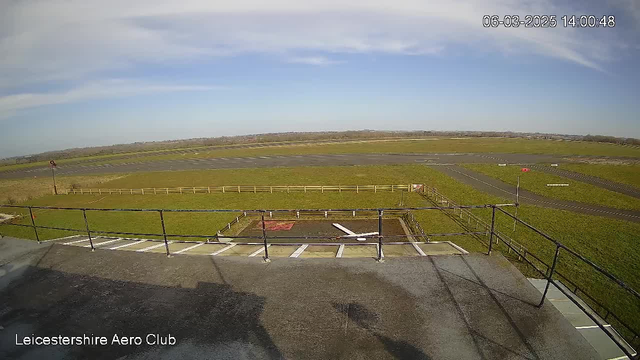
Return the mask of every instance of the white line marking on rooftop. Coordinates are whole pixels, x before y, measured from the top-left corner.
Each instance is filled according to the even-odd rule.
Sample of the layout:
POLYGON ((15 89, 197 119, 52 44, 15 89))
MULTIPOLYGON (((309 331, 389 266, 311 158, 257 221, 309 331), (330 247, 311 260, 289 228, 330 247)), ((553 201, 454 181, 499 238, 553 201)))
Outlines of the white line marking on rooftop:
POLYGON ((238 244, 231 244, 215 252, 210 254, 211 256, 215 256, 237 245, 238 244))
MULTIPOLYGON (((135 251, 138 252, 144 252, 157 248, 161 247, 165 245, 165 243, 160 243, 160 244, 149 246, 149 247, 137 250, 135 251)), ((173 243, 173 241, 168 241, 167 244, 169 244, 173 243)))
POLYGON ((183 249, 176 252, 173 253, 175 254, 180 254, 187 251, 194 249, 205 244, 206 243, 200 243, 195 245, 194 245, 183 249))
MULTIPOLYGON (((264 251, 265 249, 266 248, 262 247, 261 248, 249 255, 249 257, 254 257, 258 255, 264 251)), ((271 244, 269 244, 268 243, 267 248, 271 246, 271 244)))
MULTIPOLYGON (((597 325, 591 325, 587 326, 579 326, 575 328, 577 329, 590 329, 599 328, 599 326, 597 325)), ((603 327, 611 327, 611 325, 609 324, 604 324, 603 327)))
MULTIPOLYGON (((96 243, 92 246, 96 247, 105 244, 107 244, 115 242, 122 240, 122 238, 116 238, 118 239, 114 239, 98 243, 96 243)), ((85 247, 91 247, 91 244, 87 245, 83 246, 85 247)))
POLYGON ((418 253, 422 256, 426 256, 426 255, 422 249, 415 243, 412 243, 413 246, 418 253))
POLYGON ((148 241, 146 240, 140 240, 138 241, 122 245, 117 246, 110 248, 110 250, 114 250, 130 246, 137 244, 138 244, 148 241))
POLYGON ((69 236, 60 238, 46 240, 40 241, 43 242, 47 242, 58 241, 65 240, 82 236, 84 235, 73 235, 69 236))
POLYGON ((290 257, 295 258, 299 257, 306 249, 309 245, 308 244, 304 244, 300 246, 294 253, 290 255, 290 257))
POLYGON ((88 241, 89 241, 89 239, 85 239, 83 240, 78 240, 65 243, 62 245, 69 245, 81 242, 88 241))
POLYGON ((342 257, 345 246, 344 244, 340 244, 339 248, 336 255, 337 258, 341 258, 342 257))

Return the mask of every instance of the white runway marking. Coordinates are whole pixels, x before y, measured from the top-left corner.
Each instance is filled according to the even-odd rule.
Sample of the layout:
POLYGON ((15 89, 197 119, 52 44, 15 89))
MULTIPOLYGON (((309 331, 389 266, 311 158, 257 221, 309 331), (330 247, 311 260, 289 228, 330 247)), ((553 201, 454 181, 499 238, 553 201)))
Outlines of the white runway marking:
POLYGON ((308 244, 304 244, 300 246, 294 253, 290 255, 290 257, 295 258, 299 257, 306 249, 309 245, 308 244))
POLYGON ((47 242, 58 241, 65 240, 73 238, 76 238, 84 235, 73 235, 69 236, 60 238, 46 240, 40 241, 43 242, 47 242))
MULTIPOLYGON (((118 239, 107 240, 109 241, 104 241, 99 243, 95 243, 94 246, 95 247, 105 244, 107 244, 115 242, 122 240, 122 238, 116 238, 118 239)), ((85 245, 86 248, 91 247, 91 244, 87 245, 85 245)))
POLYGON ((138 244, 148 241, 146 240, 142 240, 138 241, 122 245, 117 246, 110 248, 110 250, 114 250, 130 246, 137 244, 138 244))
POLYGON ((88 241, 89 241, 89 239, 85 239, 83 240, 78 240, 65 243, 62 245, 69 245, 81 242, 88 241))
POLYGON ((412 243, 413 246, 418 253, 422 256, 426 256, 426 255, 422 249, 415 243, 412 243))
POLYGON ((218 255, 219 254, 237 245, 238 244, 231 244, 215 252, 210 254, 212 256, 218 255))
MULTIPOLYGON (((262 247, 253 253, 248 256, 250 257, 254 257, 258 255, 264 251, 265 249, 266 248, 262 247)), ((268 244, 267 247, 268 248, 272 245, 270 244, 268 244)))
MULTIPOLYGON (((149 247, 137 250, 135 251, 138 252, 145 252, 149 250, 150 250, 164 246, 165 246, 164 242, 159 244, 150 246, 149 247)), ((168 241, 167 244, 169 244, 173 243, 173 241, 168 241)))
POLYGON ((194 245, 183 249, 176 252, 173 254, 180 254, 187 251, 194 249, 201 246, 205 244, 206 243, 200 243, 195 245, 194 245))
MULTIPOLYGON (((591 325, 587 326, 579 326, 575 328, 577 329, 586 329, 599 328, 599 326, 597 325, 591 325)), ((611 327, 611 325, 609 324, 604 324, 603 327, 611 327)))
POLYGON ((339 248, 336 255, 337 258, 341 258, 342 257, 345 245, 343 244, 342 243, 339 247, 339 248))

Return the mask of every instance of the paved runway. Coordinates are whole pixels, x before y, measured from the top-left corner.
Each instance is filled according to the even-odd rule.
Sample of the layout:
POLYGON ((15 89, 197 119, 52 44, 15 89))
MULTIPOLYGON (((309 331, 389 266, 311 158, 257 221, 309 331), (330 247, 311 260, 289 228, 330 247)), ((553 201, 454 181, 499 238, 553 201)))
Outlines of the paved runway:
MULTIPOLYGON (((592 215, 602 216, 616 219, 636 222, 640 222, 640 211, 618 209, 595 205, 563 200, 553 199, 530 192, 521 188, 519 198, 521 204, 528 204, 551 208, 566 210, 592 215)), ((513 201, 515 201, 516 193, 514 186, 508 184, 496 179, 469 169, 454 165, 433 167, 440 171, 463 183, 467 184, 481 191, 513 201)))
MULTIPOLYGON (((114 173, 124 173, 154 171, 248 168, 293 167, 306 166, 331 166, 364 165, 417 164, 447 164, 470 163, 492 163, 503 162, 513 164, 532 164, 544 162, 563 162, 562 158, 547 155, 451 153, 447 154, 335 154, 313 155, 269 156, 218 158, 186 159, 157 161, 151 162, 134 162, 115 164, 77 164, 62 166, 58 166, 57 175, 80 175, 114 173)), ((13 179, 38 176, 50 176, 50 169, 46 167, 8 171, 0 171, 0 179, 13 179)))

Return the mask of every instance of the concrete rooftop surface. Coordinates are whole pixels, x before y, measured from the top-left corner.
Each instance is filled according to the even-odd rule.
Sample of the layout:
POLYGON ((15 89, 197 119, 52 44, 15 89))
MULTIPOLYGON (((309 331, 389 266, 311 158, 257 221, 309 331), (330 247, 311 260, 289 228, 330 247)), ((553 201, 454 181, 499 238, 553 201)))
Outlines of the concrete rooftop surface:
MULTIPOLYGON (((541 295, 530 282, 502 256, 477 254, 395 258, 379 263, 372 259, 275 259, 267 265, 258 258, 197 256, 177 256, 169 258, 162 254, 99 250, 92 253, 89 249, 53 244, 39 246, 21 246, 12 259, 2 258, 0 297, 0 359, 90 358, 95 359, 199 359, 593 359, 599 355, 549 301, 541 308, 536 307, 541 295), (114 335, 146 337, 149 333, 175 337, 174 346, 116 346, 16 346, 16 336, 105 336, 111 341, 114 335)), ((20 242, 4 238, 0 242, 20 242)))

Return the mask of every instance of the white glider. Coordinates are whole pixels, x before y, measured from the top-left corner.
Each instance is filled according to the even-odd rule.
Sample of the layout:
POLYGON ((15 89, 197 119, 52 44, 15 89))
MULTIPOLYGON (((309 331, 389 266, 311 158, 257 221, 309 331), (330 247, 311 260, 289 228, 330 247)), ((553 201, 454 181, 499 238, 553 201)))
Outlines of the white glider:
POLYGON ((366 238, 361 237, 364 236, 378 235, 380 233, 376 232, 362 233, 357 234, 343 226, 337 223, 333 223, 333 226, 348 234, 346 236, 342 236, 348 238, 355 237, 359 241, 366 241, 366 238))

